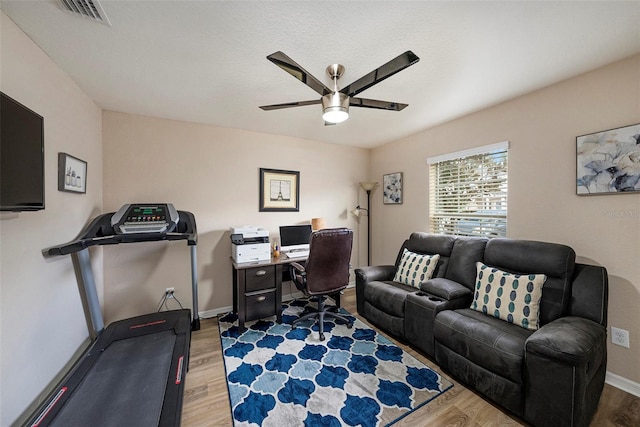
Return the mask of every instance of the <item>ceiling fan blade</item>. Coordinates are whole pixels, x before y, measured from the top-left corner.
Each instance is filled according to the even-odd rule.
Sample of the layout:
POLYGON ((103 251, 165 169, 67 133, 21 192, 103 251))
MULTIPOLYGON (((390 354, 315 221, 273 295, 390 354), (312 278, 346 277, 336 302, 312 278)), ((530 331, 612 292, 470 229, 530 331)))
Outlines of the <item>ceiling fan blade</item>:
POLYGON ((418 62, 420 58, 411 51, 407 51, 347 86, 340 90, 340 92, 350 97, 354 96, 363 91, 410 66, 418 62))
POLYGON ((303 106, 319 104, 321 103, 321 99, 316 99, 318 100, 302 101, 278 104, 263 106, 258 107, 266 111, 280 109, 303 106))
POLYGON ((281 51, 279 51, 267 56, 267 59, 287 72, 322 96, 332 92, 329 88, 281 51))
POLYGON ((409 105, 407 104, 376 100, 360 98, 356 97, 357 98, 350 98, 350 106, 378 109, 396 111, 401 111, 409 105))

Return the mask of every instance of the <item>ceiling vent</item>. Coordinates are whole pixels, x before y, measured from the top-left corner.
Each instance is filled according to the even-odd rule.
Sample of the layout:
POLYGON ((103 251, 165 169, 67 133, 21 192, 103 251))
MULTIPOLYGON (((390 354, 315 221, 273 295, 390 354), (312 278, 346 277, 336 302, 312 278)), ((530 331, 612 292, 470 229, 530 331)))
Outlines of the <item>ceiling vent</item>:
POLYGON ((102 7, 98 0, 58 0, 64 10, 80 15, 99 22, 106 25, 111 26, 111 24, 102 7))

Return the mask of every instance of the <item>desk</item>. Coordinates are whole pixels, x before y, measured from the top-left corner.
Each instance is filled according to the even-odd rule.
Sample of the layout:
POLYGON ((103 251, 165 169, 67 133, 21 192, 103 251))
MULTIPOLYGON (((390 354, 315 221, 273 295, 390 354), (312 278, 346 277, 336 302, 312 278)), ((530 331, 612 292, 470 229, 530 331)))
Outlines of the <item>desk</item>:
POLYGON ((282 281, 283 267, 287 267, 291 262, 304 262, 307 258, 289 258, 283 256, 264 261, 237 263, 232 258, 233 276, 233 309, 238 317, 238 324, 240 331, 244 330, 244 322, 277 315, 277 323, 281 323, 282 291, 282 281))

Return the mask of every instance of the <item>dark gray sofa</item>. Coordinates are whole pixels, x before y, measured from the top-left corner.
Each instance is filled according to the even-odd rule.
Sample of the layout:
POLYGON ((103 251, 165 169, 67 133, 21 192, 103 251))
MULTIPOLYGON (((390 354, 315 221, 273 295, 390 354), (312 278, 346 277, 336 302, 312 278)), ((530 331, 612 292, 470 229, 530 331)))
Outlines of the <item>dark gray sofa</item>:
POLYGON ((510 239, 492 239, 437 235, 416 232, 401 246, 395 265, 372 266, 356 269, 356 292, 358 313, 385 331, 410 344, 435 360, 439 366, 459 380, 523 419, 537 426, 587 426, 595 412, 603 388, 606 369, 606 333, 608 290, 608 276, 605 268, 575 263, 575 252, 568 246, 550 243, 510 239), (470 308, 476 285, 477 261, 508 273, 546 275, 540 302, 539 330, 530 330, 470 308), (441 256, 432 277, 417 288, 392 281, 405 248, 415 253, 441 256))

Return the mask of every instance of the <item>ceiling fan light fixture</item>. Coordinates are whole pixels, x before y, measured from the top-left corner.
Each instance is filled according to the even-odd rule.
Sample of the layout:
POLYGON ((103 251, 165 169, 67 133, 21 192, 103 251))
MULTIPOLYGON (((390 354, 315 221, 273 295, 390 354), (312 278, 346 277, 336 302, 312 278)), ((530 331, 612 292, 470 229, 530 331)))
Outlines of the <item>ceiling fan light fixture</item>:
POLYGON ((338 92, 333 92, 322 97, 323 119, 325 122, 337 124, 347 120, 349 116, 349 97, 342 93, 338 92))

